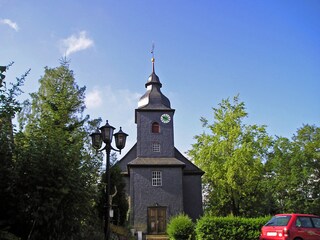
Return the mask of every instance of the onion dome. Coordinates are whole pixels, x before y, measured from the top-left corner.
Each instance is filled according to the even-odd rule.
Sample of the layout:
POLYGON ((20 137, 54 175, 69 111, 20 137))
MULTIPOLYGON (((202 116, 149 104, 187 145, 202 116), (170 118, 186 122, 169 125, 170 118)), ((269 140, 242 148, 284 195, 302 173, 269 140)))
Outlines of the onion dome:
POLYGON ((160 89, 162 86, 158 76, 155 73, 155 69, 154 65, 155 59, 153 58, 151 59, 152 63, 152 72, 148 79, 147 84, 146 82, 145 86, 147 89, 146 93, 141 97, 138 103, 138 109, 171 109, 169 99, 164 95, 162 93, 160 89))

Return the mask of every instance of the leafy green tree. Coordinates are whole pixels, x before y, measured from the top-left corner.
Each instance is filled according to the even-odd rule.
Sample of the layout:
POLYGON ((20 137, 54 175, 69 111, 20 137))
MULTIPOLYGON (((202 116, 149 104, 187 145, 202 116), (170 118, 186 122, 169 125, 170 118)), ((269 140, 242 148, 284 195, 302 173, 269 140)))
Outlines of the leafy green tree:
POLYGON ((266 132, 265 126, 249 125, 243 123, 244 119, 248 115, 245 109, 245 104, 239 101, 239 97, 235 96, 232 103, 229 99, 222 100, 218 108, 213 108, 214 114, 214 123, 210 125, 207 119, 201 117, 201 121, 205 130, 202 134, 195 136, 196 142, 188 153, 199 167, 206 172, 203 178, 205 198, 204 199, 207 212, 216 215, 226 215, 231 214, 236 216, 241 215, 255 215, 260 213, 261 182, 263 178, 263 163, 271 143, 271 139, 266 132))
POLYGON ((285 212, 288 206, 291 196, 296 194, 294 190, 290 189, 292 185, 295 181, 291 178, 292 164, 293 153, 295 150, 291 142, 288 138, 281 137, 277 137, 275 141, 274 140, 273 151, 269 155, 268 159, 265 165, 266 169, 265 182, 265 186, 267 186, 268 192, 267 190, 268 195, 272 197, 270 200, 269 209, 270 213, 272 214, 280 212, 285 212))
POLYGON ((16 183, 16 188, 19 195, 19 203, 20 209, 16 226, 16 230, 23 239, 89 239, 94 239, 96 229, 92 226, 96 220, 95 203, 97 196, 97 184, 101 162, 101 154, 97 155, 92 152, 88 136, 100 121, 89 121, 89 116, 83 116, 85 91, 85 87, 80 88, 75 81, 73 73, 69 68, 68 62, 64 61, 56 68, 45 68, 45 75, 39 80, 40 86, 38 92, 31 94, 31 104, 26 104, 24 114, 20 119, 21 126, 25 128, 15 136, 17 148, 16 154, 18 179, 16 183))
POLYGON ((269 193, 274 197, 273 212, 300 212, 320 214, 320 162, 319 164, 320 156, 319 152, 320 146, 320 128, 314 126, 306 125, 297 130, 297 134, 293 136, 292 141, 287 138, 279 137, 275 140, 272 153, 270 155, 266 164, 267 174, 267 184, 271 187, 269 193))
POLYGON ((320 215, 320 128, 314 125, 306 125, 299 129, 298 130, 297 135, 293 138, 295 142, 299 147, 302 153, 302 157, 304 160, 303 165, 302 165, 305 178, 303 182, 304 182, 304 186, 300 192, 304 196, 305 201, 307 202, 305 212, 309 212, 314 213, 320 215))

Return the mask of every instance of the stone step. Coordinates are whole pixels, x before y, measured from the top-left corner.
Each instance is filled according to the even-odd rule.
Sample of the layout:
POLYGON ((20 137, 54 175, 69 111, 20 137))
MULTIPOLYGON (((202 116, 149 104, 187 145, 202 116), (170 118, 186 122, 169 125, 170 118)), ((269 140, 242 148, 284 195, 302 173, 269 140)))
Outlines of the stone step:
POLYGON ((146 235, 146 240, 169 240, 169 239, 168 235, 146 235))

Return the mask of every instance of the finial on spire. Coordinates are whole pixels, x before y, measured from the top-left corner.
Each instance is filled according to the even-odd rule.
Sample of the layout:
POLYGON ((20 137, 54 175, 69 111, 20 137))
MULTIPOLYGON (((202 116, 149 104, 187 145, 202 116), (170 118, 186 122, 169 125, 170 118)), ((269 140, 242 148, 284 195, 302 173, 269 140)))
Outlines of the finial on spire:
POLYGON ((153 60, 154 58, 154 51, 155 45, 153 41, 152 46, 151 52, 152 56, 152 61, 155 61, 153 60))
POLYGON ((152 56, 151 60, 152 64, 152 71, 154 74, 155 70, 154 64, 155 60, 154 55, 154 50, 155 46, 153 42, 152 45, 152 47, 151 52, 152 56))

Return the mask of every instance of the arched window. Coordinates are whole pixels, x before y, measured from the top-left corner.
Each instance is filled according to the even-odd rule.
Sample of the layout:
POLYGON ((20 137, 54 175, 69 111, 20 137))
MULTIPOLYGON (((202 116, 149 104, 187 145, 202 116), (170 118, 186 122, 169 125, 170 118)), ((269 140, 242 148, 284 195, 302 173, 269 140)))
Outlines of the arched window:
POLYGON ((152 133, 160 133, 160 126, 158 122, 154 122, 153 124, 152 122, 152 133))

